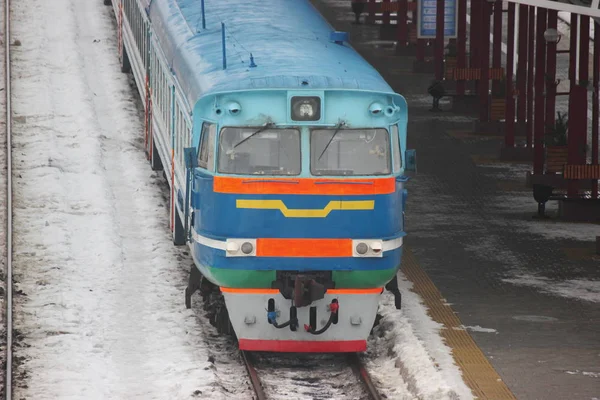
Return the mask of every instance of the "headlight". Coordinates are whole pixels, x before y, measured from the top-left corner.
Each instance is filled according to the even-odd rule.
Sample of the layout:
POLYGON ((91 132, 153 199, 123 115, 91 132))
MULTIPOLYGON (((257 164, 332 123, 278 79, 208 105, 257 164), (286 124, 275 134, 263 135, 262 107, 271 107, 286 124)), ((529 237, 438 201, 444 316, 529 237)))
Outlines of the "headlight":
POLYGON ((361 242, 357 244, 355 249, 358 254, 362 255, 366 254, 369 249, 369 248, 366 244, 361 242))
POLYGON ((225 248, 226 252, 226 257, 241 257, 256 256, 256 239, 227 239, 225 248))
POLYGON ((239 245, 235 242, 228 242, 226 245, 226 251, 231 254, 234 254, 238 252, 239 250, 239 245))
POLYGON ((353 257, 370 258, 376 258, 383 257, 383 240, 363 239, 358 240, 353 240, 353 257))
POLYGON ((291 119, 295 121, 317 121, 321 119, 321 99, 316 96, 292 96, 291 99, 291 119))
POLYGON ((383 247, 381 242, 372 242, 370 246, 371 251, 377 254, 381 252, 383 247))
POLYGON ((246 242, 242 244, 241 249, 243 253, 247 255, 252 253, 254 248, 252 244, 250 242, 246 242))

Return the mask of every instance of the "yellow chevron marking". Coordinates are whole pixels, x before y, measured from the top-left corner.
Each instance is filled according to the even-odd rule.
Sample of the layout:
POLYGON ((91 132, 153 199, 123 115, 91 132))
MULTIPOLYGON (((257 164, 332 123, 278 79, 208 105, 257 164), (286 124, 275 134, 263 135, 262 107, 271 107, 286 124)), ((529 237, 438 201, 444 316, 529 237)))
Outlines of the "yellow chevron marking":
POLYGON ((338 210, 342 211, 353 210, 373 210, 375 201, 374 200, 358 201, 330 201, 324 209, 288 209, 286 205, 280 200, 244 200, 238 199, 236 202, 236 207, 246 209, 275 210, 279 210, 285 217, 292 218, 324 218, 328 216, 331 211, 338 210))

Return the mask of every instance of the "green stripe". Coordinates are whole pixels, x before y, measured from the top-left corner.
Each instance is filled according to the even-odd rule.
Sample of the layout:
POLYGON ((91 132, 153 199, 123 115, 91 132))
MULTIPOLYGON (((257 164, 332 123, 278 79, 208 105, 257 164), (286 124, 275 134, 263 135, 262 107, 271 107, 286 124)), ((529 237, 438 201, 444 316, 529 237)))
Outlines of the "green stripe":
MULTIPOLYGON (((271 284, 275 279, 276 275, 275 271, 240 270, 224 269, 209 267, 201 267, 202 274, 213 283, 219 286, 235 288, 271 288, 271 284)), ((393 269, 368 271, 333 271, 332 276, 337 289, 352 288, 367 288, 382 287, 393 278, 398 269, 393 267, 393 269)))

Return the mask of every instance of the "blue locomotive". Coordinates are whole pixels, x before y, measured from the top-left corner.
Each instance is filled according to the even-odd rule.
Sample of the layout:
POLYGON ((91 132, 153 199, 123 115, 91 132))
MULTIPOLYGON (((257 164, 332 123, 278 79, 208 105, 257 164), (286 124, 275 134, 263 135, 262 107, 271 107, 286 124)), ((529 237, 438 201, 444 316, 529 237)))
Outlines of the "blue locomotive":
POLYGON ((414 170, 415 152, 406 149, 407 106, 403 96, 396 94, 375 70, 349 46, 346 33, 335 31, 307 0, 111 0, 117 17, 120 62, 123 72, 132 71, 145 107, 145 144, 152 169, 163 170, 171 188, 170 224, 175 245, 188 245, 194 261, 186 294, 186 305, 190 307, 192 293, 198 288, 217 287, 226 305, 215 318, 222 331, 232 327, 241 349, 270 351, 337 352, 363 351, 377 312, 379 298, 386 285, 400 300, 395 277, 401 263, 406 195, 406 171, 414 170))

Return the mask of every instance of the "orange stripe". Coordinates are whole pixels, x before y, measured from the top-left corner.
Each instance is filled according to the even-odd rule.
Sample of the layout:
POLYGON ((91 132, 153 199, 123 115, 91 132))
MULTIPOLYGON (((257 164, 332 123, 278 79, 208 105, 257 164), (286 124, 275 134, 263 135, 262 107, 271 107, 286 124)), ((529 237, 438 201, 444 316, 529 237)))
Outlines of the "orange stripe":
POLYGON ((253 194, 297 194, 320 195, 363 195, 390 194, 395 191, 395 181, 394 177, 386 178, 360 179, 314 179, 300 178, 296 179, 284 178, 240 178, 218 176, 214 177, 213 190, 218 193, 253 194))
POLYGON ((278 294, 280 290, 276 289, 258 289, 236 288, 232 288, 220 287, 221 292, 227 293, 242 294, 278 294))
POLYGON ((329 289, 327 290, 327 294, 352 295, 359 294, 379 294, 383 292, 383 288, 370 288, 368 289, 329 289))
POLYGON ((257 241, 256 255, 260 257, 351 257, 353 253, 352 250, 352 239, 284 239, 272 238, 262 239, 258 238, 257 241))

